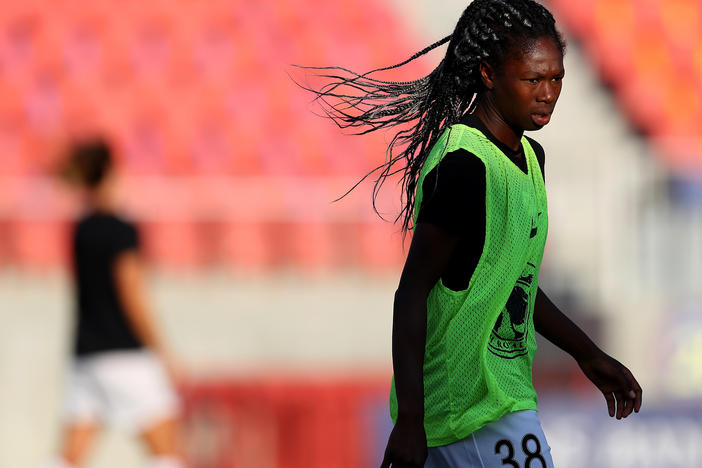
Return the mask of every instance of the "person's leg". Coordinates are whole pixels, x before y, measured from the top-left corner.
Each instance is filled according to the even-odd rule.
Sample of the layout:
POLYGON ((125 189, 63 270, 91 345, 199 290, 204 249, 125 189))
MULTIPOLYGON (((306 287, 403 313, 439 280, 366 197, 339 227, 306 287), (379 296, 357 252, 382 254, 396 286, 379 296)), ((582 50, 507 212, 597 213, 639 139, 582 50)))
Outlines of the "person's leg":
POLYGON ((61 452, 63 460, 71 466, 76 467, 80 467, 93 444, 98 428, 96 425, 88 423, 82 424, 71 424, 65 428, 61 452))
POLYGON ((78 424, 76 423, 69 423, 63 430, 62 439, 59 457, 44 464, 41 468, 79 468, 83 463, 91 447, 98 429, 96 425, 89 423, 78 424))
POLYGON ((93 374, 91 358, 77 358, 72 361, 66 384, 66 391, 64 398, 63 417, 64 421, 60 436, 59 457, 45 465, 44 468, 78 468, 84 461, 93 443, 100 426, 105 403, 102 398, 99 386, 93 374))
POLYGON ((180 422, 177 418, 173 417, 158 422, 149 427, 142 432, 142 437, 148 448, 150 453, 155 456, 168 455, 181 455, 180 430, 180 422))
POLYGON ((185 468, 183 458, 180 437, 180 421, 176 418, 169 418, 156 423, 146 429, 142 433, 142 438, 145 443, 152 458, 152 468, 185 468))

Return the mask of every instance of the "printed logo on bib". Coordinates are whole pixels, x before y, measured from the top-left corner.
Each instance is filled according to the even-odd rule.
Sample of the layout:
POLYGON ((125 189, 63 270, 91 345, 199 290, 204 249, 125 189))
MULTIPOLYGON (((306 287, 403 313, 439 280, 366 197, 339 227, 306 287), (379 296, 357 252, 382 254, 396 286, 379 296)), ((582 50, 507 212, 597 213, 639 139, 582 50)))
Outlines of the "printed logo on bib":
POLYGON ((539 212, 535 221, 532 215, 532 225, 530 233, 530 238, 534 238, 537 235, 538 231, 538 222, 542 213, 543 212, 539 212))
POLYGON ((518 280, 509 298, 505 307, 498 317, 492 331, 488 345, 489 350, 497 356, 505 358, 514 358, 528 354, 527 343, 527 313, 530 302, 531 287, 535 276, 535 265, 528 263, 523 273, 518 280))

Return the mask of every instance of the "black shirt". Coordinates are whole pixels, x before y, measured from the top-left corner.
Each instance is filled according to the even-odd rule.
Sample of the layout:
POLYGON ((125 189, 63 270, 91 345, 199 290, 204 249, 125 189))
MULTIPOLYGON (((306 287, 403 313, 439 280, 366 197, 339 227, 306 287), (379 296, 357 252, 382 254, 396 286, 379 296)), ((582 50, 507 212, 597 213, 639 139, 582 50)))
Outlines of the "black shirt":
POLYGON ((83 355, 106 351, 125 349, 135 349, 144 347, 131 328, 117 294, 113 273, 113 265, 117 255, 128 250, 138 249, 139 243, 137 230, 133 225, 111 214, 93 213, 78 221, 75 229, 73 249, 77 291, 77 304, 78 314, 75 350, 77 355, 83 355))
MULTIPOLYGON (((418 216, 417 222, 436 225, 459 235, 459 241, 441 278, 444 285, 450 289, 458 291, 465 290, 482 254, 485 237, 485 205, 486 181, 485 164, 475 155, 463 148, 445 155, 439 164, 428 173, 424 180, 422 188, 422 202, 418 216)), ((524 172, 528 173, 526 159, 521 146, 516 152, 494 137, 480 119, 471 114, 465 117, 461 123, 479 130, 524 172)), ((541 170, 544 175, 545 155, 543 148, 533 139, 526 137, 535 152, 541 170)))

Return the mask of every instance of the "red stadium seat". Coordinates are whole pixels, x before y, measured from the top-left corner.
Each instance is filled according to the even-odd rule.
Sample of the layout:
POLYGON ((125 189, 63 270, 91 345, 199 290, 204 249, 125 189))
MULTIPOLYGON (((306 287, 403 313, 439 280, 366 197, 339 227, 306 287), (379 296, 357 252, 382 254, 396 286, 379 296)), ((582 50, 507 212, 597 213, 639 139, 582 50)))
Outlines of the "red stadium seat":
POLYGON ((130 116, 129 101, 116 89, 107 90, 101 81, 79 82, 71 80, 64 80, 61 86, 61 97, 63 117, 63 132, 67 138, 72 139, 98 134, 112 138, 124 134, 129 125, 130 116))
POLYGON ((169 99, 168 88, 151 85, 144 85, 125 90, 123 97, 130 100, 130 107, 128 117, 127 126, 119 130, 119 138, 125 164, 129 171, 140 174, 177 174, 182 164, 183 154, 186 150, 182 134, 178 132, 180 128, 175 124, 173 116, 170 110, 169 99))
POLYGON ((60 133, 63 117, 63 105, 60 85, 56 77, 48 73, 46 74, 37 74, 32 82, 30 82, 24 97, 25 117, 30 131, 40 136, 55 135, 60 133))
POLYGON ((688 47, 699 39, 702 29, 702 4, 696 0, 677 0, 673 1, 663 1, 659 2, 661 22, 665 33, 665 37, 674 44, 679 45, 684 48, 688 47))
POLYGON ((156 117, 147 115, 138 117, 132 123, 124 136, 122 145, 125 163, 131 173, 148 174, 163 173, 166 167, 167 149, 168 142, 161 121, 156 117))
POLYGON ((44 26, 50 31, 49 35, 52 43, 53 52, 60 66, 62 77, 69 80, 84 83, 98 80, 106 61, 105 56, 108 50, 104 41, 104 37, 108 24, 104 9, 100 8, 100 2, 93 2, 83 5, 77 5, 72 2, 65 2, 71 5, 61 5, 55 8, 48 8, 44 13, 44 26))
POLYGON ((666 73, 673 68, 670 52, 665 42, 660 40, 660 37, 652 34, 642 34, 636 48, 633 52, 634 56, 634 64, 636 74, 642 76, 653 76, 666 73))
POLYGON ((203 264, 203 256, 201 250, 202 243, 199 237, 195 224, 187 221, 167 221, 149 221, 141 223, 140 229, 144 254, 149 261, 162 266, 173 269, 191 269, 203 264))
MULTIPOLYGON (((235 172, 245 174, 262 171, 264 164, 259 155, 262 150, 261 146, 267 144, 272 139, 278 136, 268 123, 269 115, 270 96, 266 92, 265 88, 257 84, 254 77, 240 77, 233 84, 224 97, 227 114, 227 120, 230 124, 234 136, 233 165, 235 172)), ((283 128, 284 136, 288 137, 288 132, 283 128)))
POLYGON ((32 154, 29 150, 31 143, 31 135, 25 125, 24 110, 24 104, 22 100, 22 92, 10 83, 0 83, 0 173, 7 175, 19 175, 27 173, 36 168, 36 164, 32 154))
POLYGON ((657 81, 643 77, 637 77, 637 79, 632 79, 626 86, 619 89, 618 92, 622 105, 632 121, 637 127, 647 132, 653 132, 662 115, 664 106, 662 90, 657 85, 657 81))
POLYGON ((592 2, 573 2, 563 0, 556 2, 556 9, 583 42, 592 60, 597 64, 603 79, 614 87, 622 105, 636 126, 654 137, 654 143, 662 146, 670 164, 676 167, 691 167, 690 161, 697 160, 697 168, 702 162, 702 153, 696 144, 689 144, 699 132, 702 83, 702 4, 695 0, 662 1, 658 0, 597 0, 594 4, 593 28, 585 27, 579 14, 575 14, 579 9, 586 10, 592 2))
POLYGON ((57 266, 67 267, 69 263, 69 241, 70 229, 67 221, 48 219, 31 220, 27 219, 16 219, 11 221, 9 228, 9 241, 13 258, 18 265, 27 269, 41 271, 51 270, 57 266))
POLYGON ((233 126, 230 131, 231 132, 232 150, 230 161, 232 173, 236 175, 252 175, 261 173, 262 169, 260 160, 258 157, 258 143, 256 139, 239 127, 233 126))
POLYGON ((183 96, 180 101, 181 105, 189 107, 192 112, 187 116, 177 116, 178 120, 173 123, 177 126, 177 132, 181 135, 184 154, 190 173, 231 174, 234 169, 234 157, 240 134, 232 125, 228 113, 226 103, 226 92, 213 85, 204 84, 196 90, 191 86, 186 90, 179 91, 179 95, 183 96))
POLYGON ((335 245, 329 223, 322 221, 303 222, 296 223, 292 228, 290 235, 291 259, 293 264, 305 271, 312 273, 318 273, 323 272, 331 267, 336 266, 335 245))
POLYGON ((3 115, 0 119, 0 173, 9 176, 19 176, 31 172, 36 166, 35 162, 30 159, 31 152, 29 150, 29 138, 21 127, 15 122, 7 120, 3 115))
POLYGON ((594 2, 590 1, 557 0, 553 2, 551 6, 554 13, 558 19, 563 21, 572 32, 579 37, 591 35, 595 27, 594 2))
POLYGON ((190 35, 188 39, 189 47, 187 51, 189 55, 188 60, 199 80, 225 82, 240 71, 242 64, 250 61, 250 57, 245 56, 254 52, 246 46, 245 39, 237 29, 237 25, 232 19, 222 18, 207 18, 208 22, 197 28, 193 24, 186 33, 190 35))
POLYGON ((601 74, 608 83, 619 83, 631 73, 631 62, 627 59, 634 49, 636 38, 636 10, 629 0, 598 0, 595 4, 594 12, 595 22, 595 28, 592 35, 592 40, 585 42, 591 57, 597 60, 601 74))
POLYGON ((222 223, 222 259, 235 270, 252 271, 263 271, 276 265, 276 246, 271 240, 271 228, 264 223, 258 222, 234 221, 222 223))
MULTIPOLYGON (((401 268, 404 258, 404 253, 402 247, 402 236, 399 225, 386 222, 376 221, 365 224, 361 227, 360 242, 360 260, 367 271, 380 274, 397 273, 401 268)), ((407 242, 411 239, 408 237, 407 242)))

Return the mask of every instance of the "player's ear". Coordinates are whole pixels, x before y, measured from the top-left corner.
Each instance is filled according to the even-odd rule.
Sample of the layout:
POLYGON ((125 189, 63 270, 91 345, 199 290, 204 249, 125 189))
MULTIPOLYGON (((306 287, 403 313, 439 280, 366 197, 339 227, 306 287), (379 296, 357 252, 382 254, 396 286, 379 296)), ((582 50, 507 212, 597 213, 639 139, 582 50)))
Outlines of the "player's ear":
POLYGON ((494 81, 495 72, 493 67, 485 61, 481 61, 479 67, 480 74, 483 84, 488 90, 492 90, 495 86, 494 81))

